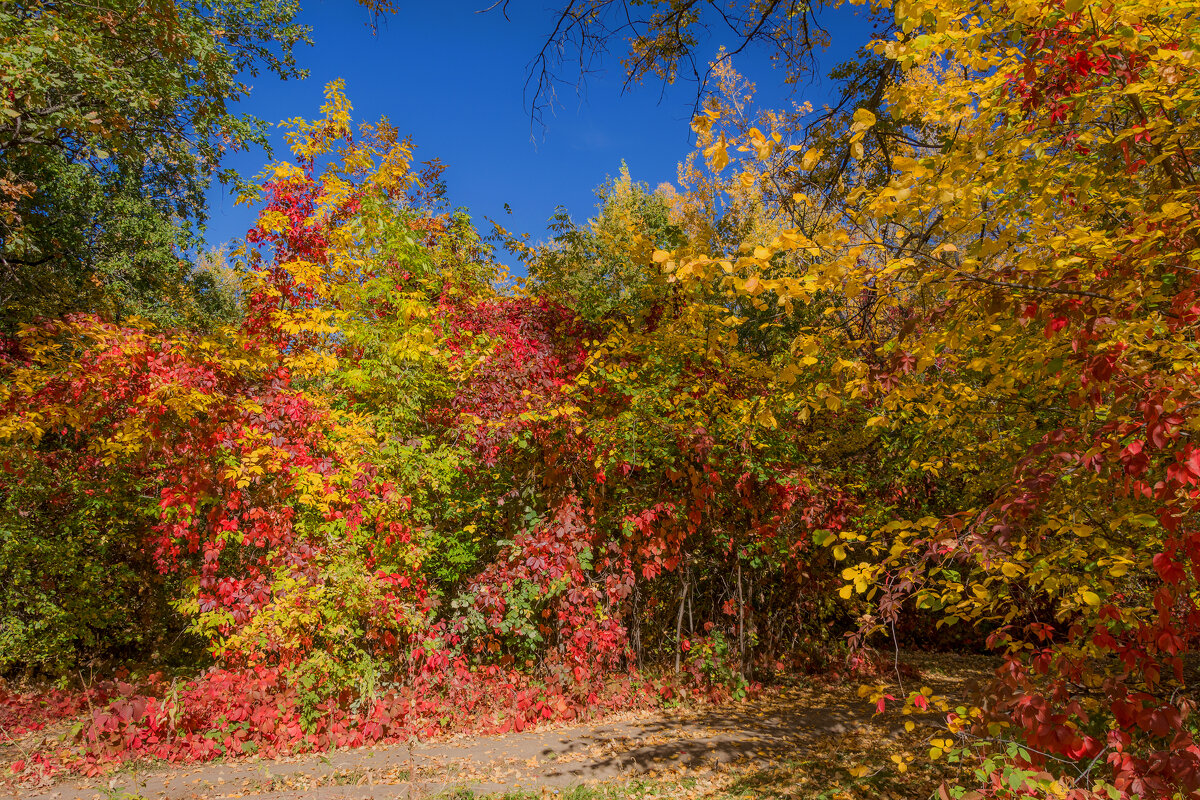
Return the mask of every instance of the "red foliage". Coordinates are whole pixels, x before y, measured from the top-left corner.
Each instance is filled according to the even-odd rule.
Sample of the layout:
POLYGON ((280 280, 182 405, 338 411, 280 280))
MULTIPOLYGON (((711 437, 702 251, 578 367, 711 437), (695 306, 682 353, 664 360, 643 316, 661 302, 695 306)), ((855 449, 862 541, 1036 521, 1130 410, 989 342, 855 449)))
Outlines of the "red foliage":
MULTIPOLYGON (((157 680, 139 687, 118 683, 90 694, 58 694, 53 708, 74 715, 92 707, 74 743, 55 752, 41 753, 13 768, 18 781, 33 781, 62 769, 96 776, 123 762, 149 757, 180 764, 253 754, 265 757, 408 740, 412 737, 431 738, 459 733, 482 735, 526 730, 544 722, 594 718, 619 710, 654 708, 682 692, 700 702, 719 702, 727 697, 726 689, 705 684, 685 673, 681 682, 633 675, 582 682, 538 679, 521 670, 473 666, 467 657, 434 648, 418 650, 408 684, 371 698, 329 697, 308 708, 304 695, 279 668, 264 666, 240 670, 212 669, 196 679, 177 685, 157 680)), ((39 697, 5 697, 6 708, 45 706, 39 697)))

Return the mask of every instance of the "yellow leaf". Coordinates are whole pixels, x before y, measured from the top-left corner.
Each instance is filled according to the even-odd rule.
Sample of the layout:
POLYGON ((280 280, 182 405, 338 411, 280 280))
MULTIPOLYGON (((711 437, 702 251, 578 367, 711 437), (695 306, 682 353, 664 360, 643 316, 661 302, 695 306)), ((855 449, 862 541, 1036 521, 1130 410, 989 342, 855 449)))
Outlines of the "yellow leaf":
POLYGON ((870 110, 861 108, 855 111, 852 120, 851 132, 855 133, 867 130, 874 126, 876 122, 876 117, 870 110))
POLYGON ((756 151, 757 158, 761 160, 766 158, 770 155, 771 149, 771 142, 756 128, 751 128, 748 135, 756 151))
POLYGON ((720 172, 729 162, 727 151, 727 141, 724 133, 722 133, 719 138, 703 151, 705 158, 713 172, 720 172))

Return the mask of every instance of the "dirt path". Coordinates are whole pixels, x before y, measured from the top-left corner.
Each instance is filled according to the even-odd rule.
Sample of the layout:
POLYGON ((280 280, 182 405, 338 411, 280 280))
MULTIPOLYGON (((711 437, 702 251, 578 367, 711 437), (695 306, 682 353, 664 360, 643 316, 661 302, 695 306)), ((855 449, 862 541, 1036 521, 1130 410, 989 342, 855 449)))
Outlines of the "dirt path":
MULTIPOLYGON (((903 720, 874 718, 849 685, 777 688, 743 703, 686 714, 669 714, 588 725, 443 742, 355 749, 274 761, 248 760, 119 773, 102 781, 70 782, 21 796, 34 800, 117 800, 121 798, 167 798, 179 800, 245 797, 266 800, 354 800, 430 797, 454 787, 467 787, 480 794, 523 788, 562 788, 589 782, 621 780, 648 773, 693 774, 736 768, 764 768, 782 759, 827 748, 831 743, 852 740, 874 744, 903 737, 903 720)), ((964 675, 927 677, 941 691, 953 692, 964 675)))

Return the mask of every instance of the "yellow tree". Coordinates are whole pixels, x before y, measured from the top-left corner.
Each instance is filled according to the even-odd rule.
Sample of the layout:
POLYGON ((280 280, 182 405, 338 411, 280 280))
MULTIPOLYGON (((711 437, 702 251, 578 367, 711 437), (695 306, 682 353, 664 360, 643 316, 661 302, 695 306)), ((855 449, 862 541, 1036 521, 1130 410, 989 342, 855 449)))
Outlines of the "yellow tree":
MULTIPOLYGON (((1190 731, 1193 700, 1183 655, 1197 648, 1200 533, 1194 523, 1200 452, 1191 441, 1197 427, 1195 151, 1197 144, 1196 16, 1188 4, 1123 2, 1107 6, 1013 2, 996 6, 978 3, 896 3, 896 37, 874 45, 904 76, 883 94, 888 116, 922 133, 894 138, 883 174, 851 173, 840 211, 824 229, 790 228, 744 252, 727 289, 785 307, 833 302, 794 339, 788 372, 813 414, 863 408, 866 430, 899 459, 895 469, 925 475, 939 487, 938 511, 912 517, 881 504, 876 510, 887 524, 864 529, 844 594, 865 594, 877 607, 876 623, 887 624, 906 600, 987 631, 1008 658, 985 717, 974 730, 1000 743, 1015 735, 1024 766, 1052 767, 1059 788, 1085 790, 1103 773, 1123 793, 1163 796, 1200 785, 1200 753, 1190 731), (773 268, 782 254, 805 254, 802 269, 783 275, 773 268)), ((723 265, 707 255, 681 252, 655 254, 679 281, 708 279, 723 265)), ((843 141, 851 160, 860 160, 879 116, 862 107, 851 116, 843 141)), ((799 207, 825 200, 797 194, 799 207)), ((799 167, 819 169, 819 153, 799 167)))

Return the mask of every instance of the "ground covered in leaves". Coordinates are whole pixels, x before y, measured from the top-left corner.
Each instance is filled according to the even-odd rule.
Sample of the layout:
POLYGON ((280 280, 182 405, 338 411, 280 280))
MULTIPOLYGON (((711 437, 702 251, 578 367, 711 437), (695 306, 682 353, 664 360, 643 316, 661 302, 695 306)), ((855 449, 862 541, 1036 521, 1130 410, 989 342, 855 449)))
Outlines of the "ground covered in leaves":
MULTIPOLYGON (((346 750, 277 760, 243 759, 172 768, 140 765, 97 779, 68 782, 15 794, 35 800, 170 798, 236 798, 342 800, 389 798, 500 798, 518 800, 547 797, 587 800, 668 797, 714 798, 858 798, 930 796, 941 781, 956 782, 953 766, 927 760, 928 741, 937 731, 890 711, 880 714, 859 696, 857 681, 834 678, 783 679, 742 702, 707 708, 680 708, 652 715, 633 711, 584 726, 550 726, 533 731, 346 750)), ((918 657, 919 676, 903 679, 953 699, 965 699, 973 683, 986 677, 989 663, 976 657, 918 657)))

